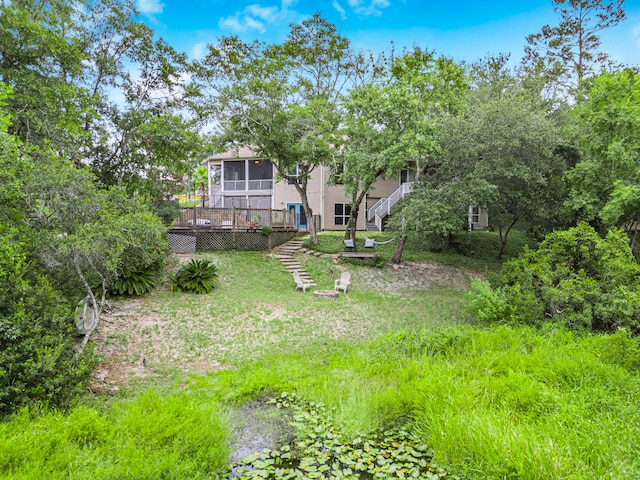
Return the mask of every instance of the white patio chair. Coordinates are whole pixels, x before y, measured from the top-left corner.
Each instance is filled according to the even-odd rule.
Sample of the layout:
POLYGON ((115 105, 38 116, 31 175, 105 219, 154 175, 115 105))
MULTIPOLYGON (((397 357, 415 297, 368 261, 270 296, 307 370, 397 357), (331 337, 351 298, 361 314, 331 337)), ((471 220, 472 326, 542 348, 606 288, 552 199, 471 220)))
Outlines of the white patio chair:
POLYGON ((373 238, 369 238, 367 237, 363 234, 361 234, 365 241, 364 249, 365 247, 365 249, 372 248, 370 249, 375 249, 375 241, 373 238))
POLYGON ((340 279, 335 280, 334 287, 334 291, 335 291, 342 289, 346 294, 349 284, 350 286, 350 282, 351 274, 348 272, 342 272, 341 275, 340 279))
POLYGON ((296 289, 302 289, 304 293, 308 287, 312 285, 310 284, 312 283, 306 282, 301 278, 299 271, 294 271, 293 274, 294 280, 296 284, 296 289))
MULTIPOLYGON (((200 226, 211 225, 211 221, 207 219, 199 218, 197 218, 196 221, 196 226, 200 226)), ((193 219, 189 219, 187 223, 190 227, 191 226, 194 224, 193 219)))

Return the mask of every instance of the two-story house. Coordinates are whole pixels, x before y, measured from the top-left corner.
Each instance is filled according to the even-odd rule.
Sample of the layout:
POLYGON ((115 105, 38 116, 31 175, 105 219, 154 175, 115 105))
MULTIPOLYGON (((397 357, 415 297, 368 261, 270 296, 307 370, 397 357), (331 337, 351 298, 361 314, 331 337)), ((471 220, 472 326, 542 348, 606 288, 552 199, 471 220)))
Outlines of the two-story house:
MULTIPOLYGON (((258 155, 251 149, 244 146, 227 152, 212 155, 204 161, 209 173, 208 206, 214 208, 266 208, 291 211, 295 213, 296 228, 306 229, 309 221, 305 216, 298 192, 293 184, 285 180, 276 181, 276 170, 271 161, 258 155)), ((307 183, 307 194, 310 206, 316 219, 316 226, 321 230, 345 230, 351 212, 350 199, 345 195, 343 185, 330 183, 332 172, 329 166, 319 166, 312 171, 307 183)), ((380 230, 392 207, 411 191, 410 185, 414 178, 414 171, 408 167, 393 178, 379 178, 367 193, 365 203, 361 208, 357 226, 357 230, 380 230)), ((486 226, 487 222, 486 214, 474 207, 469 213, 469 227, 478 229, 486 226)))

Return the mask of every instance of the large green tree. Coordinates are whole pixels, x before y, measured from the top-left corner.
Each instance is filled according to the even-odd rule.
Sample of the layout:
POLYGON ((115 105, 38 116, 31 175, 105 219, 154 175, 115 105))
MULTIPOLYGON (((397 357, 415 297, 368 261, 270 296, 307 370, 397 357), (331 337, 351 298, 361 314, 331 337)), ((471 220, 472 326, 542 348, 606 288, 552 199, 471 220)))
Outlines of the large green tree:
POLYGON ((586 92, 584 101, 574 110, 576 124, 579 128, 578 143, 583 155, 583 160, 566 174, 569 190, 565 204, 579 220, 585 220, 605 228, 627 226, 632 233, 632 248, 638 253, 637 228, 640 218, 640 141, 637 133, 640 129, 640 107, 637 101, 640 96, 640 75, 630 69, 614 73, 605 73, 595 78, 586 92))
POLYGON ((369 83, 354 87, 345 104, 346 113, 344 123, 345 142, 343 150, 340 177, 347 194, 351 196, 351 213, 346 235, 355 240, 356 227, 360 206, 377 177, 397 175, 401 169, 411 164, 416 168, 418 182, 423 171, 427 170, 437 149, 437 119, 440 114, 458 111, 463 101, 463 94, 469 88, 463 68, 445 57, 437 57, 434 53, 416 47, 411 51, 404 52, 398 57, 393 57, 380 67, 369 83))
POLYGON ((128 195, 123 187, 116 186, 105 189, 99 189, 92 173, 87 169, 79 169, 66 160, 52 155, 46 162, 41 158, 38 168, 30 170, 23 179, 22 193, 38 232, 34 244, 41 262, 52 271, 50 275, 59 279, 60 284, 66 287, 66 294, 71 298, 79 299, 86 296, 95 308, 95 322, 85 336, 85 344, 93 330, 98 324, 107 294, 120 276, 126 273, 154 269, 161 265, 167 250, 166 231, 159 218, 151 213, 139 195, 128 195))
POLYGON ((462 114, 445 118, 441 124, 443 166, 440 171, 447 181, 455 180, 456 184, 462 186, 483 180, 488 188, 471 199, 471 204, 487 207, 489 211, 490 221, 500 232, 501 246, 498 256, 502 255, 512 228, 521 219, 530 224, 539 224, 545 219, 549 209, 553 210, 565 165, 562 157, 558 155, 557 148, 561 143, 560 128, 548 113, 546 103, 530 92, 517 87, 512 91, 497 91, 482 86, 470 95, 468 107, 462 114))
POLYGON ((0 83, 0 415, 6 414, 24 405, 38 402, 54 406, 64 406, 88 380, 92 363, 89 355, 75 360, 73 349, 76 331, 71 316, 71 302, 63 296, 37 257, 35 220, 24 197, 23 190, 27 176, 37 168, 29 155, 29 149, 24 148, 16 137, 7 132, 10 121, 5 112, 8 88, 0 83))
POLYGON ((541 67, 545 70, 552 71, 561 83, 574 88, 580 85, 584 79, 599 73, 611 64, 609 54, 601 49, 601 41, 599 35, 602 31, 617 25, 627 17, 623 8, 624 0, 552 0, 556 14, 560 17, 560 22, 555 26, 544 25, 539 33, 528 35, 525 50, 525 62, 531 67, 541 67))
POLYGON ((437 166, 424 183, 425 192, 407 198, 404 207, 392 215, 391 226, 397 229, 430 232, 446 236, 462 226, 470 205, 488 208, 490 223, 499 230, 501 245, 498 256, 502 255, 512 228, 520 219, 531 225, 548 224, 550 212, 557 211, 562 175, 566 168, 565 157, 560 154, 563 145, 560 126, 549 110, 549 105, 540 96, 538 90, 528 88, 527 82, 504 69, 504 58, 490 61, 474 69, 472 77, 473 88, 466 97, 466 106, 457 113, 442 116, 438 124, 440 146, 436 158, 437 166), (422 209, 424 214, 414 215, 422 209))
POLYGON ((12 116, 9 132, 18 136, 25 143, 53 151, 79 165, 90 165, 102 185, 125 185, 129 192, 143 191, 154 199, 161 198, 170 184, 181 178, 188 167, 190 157, 197 156, 201 142, 196 132, 194 121, 185 116, 188 94, 183 81, 188 64, 185 54, 178 53, 161 39, 155 39, 153 31, 136 19, 137 13, 130 0, 60 1, 15 0, 0 3, 0 80, 13 87, 15 93, 8 106, 12 116))
POLYGON ((346 83, 355 78, 359 63, 350 50, 349 41, 337 32, 335 27, 317 14, 297 25, 293 25, 285 41, 281 44, 245 43, 235 37, 222 38, 217 45, 210 45, 208 57, 198 66, 197 73, 209 108, 222 129, 221 142, 227 147, 240 144, 255 148, 259 154, 271 159, 280 178, 290 181, 299 193, 303 209, 308 219, 312 242, 318 242, 312 213, 307 194, 307 183, 310 175, 319 165, 328 164, 338 155, 341 138, 337 133, 340 122, 339 97, 346 83))

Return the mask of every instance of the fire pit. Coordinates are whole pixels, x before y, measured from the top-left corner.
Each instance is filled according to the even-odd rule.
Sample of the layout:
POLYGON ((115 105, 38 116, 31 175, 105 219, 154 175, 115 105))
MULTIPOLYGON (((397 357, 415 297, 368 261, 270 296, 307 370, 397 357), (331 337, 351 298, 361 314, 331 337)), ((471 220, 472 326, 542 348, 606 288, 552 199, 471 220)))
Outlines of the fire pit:
POLYGON ((335 299, 339 298, 339 292, 332 290, 318 290, 314 291, 314 295, 315 295, 322 298, 331 299, 335 299))

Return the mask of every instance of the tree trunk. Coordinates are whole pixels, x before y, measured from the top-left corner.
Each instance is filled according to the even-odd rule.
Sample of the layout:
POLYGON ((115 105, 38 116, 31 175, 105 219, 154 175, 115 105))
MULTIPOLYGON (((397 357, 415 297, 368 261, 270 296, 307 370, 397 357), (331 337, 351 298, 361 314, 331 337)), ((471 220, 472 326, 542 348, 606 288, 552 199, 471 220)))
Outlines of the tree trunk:
MULTIPOLYGON (((373 182, 369 182, 365 185, 362 185, 362 189, 358 195, 354 195, 352 199, 351 211, 347 231, 345 235, 345 239, 350 238, 355 242, 356 238, 357 223, 359 215, 359 210, 373 182)), ((376 179, 384 173, 384 169, 380 169, 375 176, 376 179)))
POLYGON ((499 227, 499 235, 501 243, 500 248, 498 254, 498 259, 501 259, 505 249, 510 231, 517 221, 519 217, 515 216, 511 223, 507 227, 503 236, 502 226, 499 227))
POLYGON ((89 340, 91 335, 95 330, 99 324, 100 318, 106 295, 106 288, 103 281, 102 284, 102 293, 100 302, 97 301, 93 292, 79 266, 76 262, 74 266, 77 274, 86 290, 95 310, 95 322, 87 332, 85 332, 83 339, 76 351, 75 357, 76 361, 82 354, 89 340))
POLYGON ((301 184, 294 183, 295 186, 300 196, 303 210, 307 218, 307 222, 311 240, 314 245, 318 245, 317 233, 313 216, 313 213, 308 201, 307 192, 307 183, 301 184))
POLYGON ((356 239, 357 223, 359 215, 359 209, 366 195, 366 191, 363 190, 352 203, 351 207, 351 211, 348 223, 348 227, 344 238, 351 238, 355 243, 356 239))
POLYGON ((393 257, 392 258, 392 263, 396 265, 401 263, 401 260, 404 247, 406 240, 407 236, 403 234, 399 236, 397 245, 396 246, 393 257))

